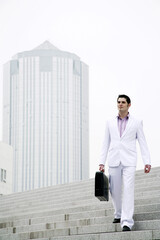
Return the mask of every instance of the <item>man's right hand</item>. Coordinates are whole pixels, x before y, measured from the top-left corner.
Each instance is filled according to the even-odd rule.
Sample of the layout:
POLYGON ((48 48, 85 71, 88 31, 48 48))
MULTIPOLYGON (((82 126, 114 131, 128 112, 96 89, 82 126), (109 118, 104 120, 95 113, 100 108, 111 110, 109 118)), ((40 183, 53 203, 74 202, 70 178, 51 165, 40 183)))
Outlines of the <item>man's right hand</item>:
POLYGON ((145 173, 149 173, 151 169, 151 165, 145 165, 144 171, 145 173))
POLYGON ((105 172, 105 168, 103 167, 106 167, 102 164, 100 164, 99 167, 99 171, 104 172, 105 172))

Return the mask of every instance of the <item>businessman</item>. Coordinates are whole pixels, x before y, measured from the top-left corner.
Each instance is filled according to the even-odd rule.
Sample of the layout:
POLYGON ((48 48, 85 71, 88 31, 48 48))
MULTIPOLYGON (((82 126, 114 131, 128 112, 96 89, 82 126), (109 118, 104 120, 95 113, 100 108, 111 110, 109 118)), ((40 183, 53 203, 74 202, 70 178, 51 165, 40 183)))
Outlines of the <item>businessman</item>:
POLYGON ((151 163, 150 156, 143 130, 142 121, 136 119, 130 115, 129 110, 131 103, 130 98, 126 95, 119 95, 117 99, 118 115, 113 119, 107 121, 106 126, 104 139, 100 156, 99 170, 104 172, 106 159, 107 159, 109 168, 109 173, 110 191, 112 198, 114 209, 115 210, 113 223, 121 223, 122 231, 130 231, 134 223, 133 217, 134 209, 134 182, 136 166, 137 159, 136 146, 136 140, 138 140, 144 164, 144 172, 149 174, 151 167, 151 163), (123 185, 123 195, 122 192, 122 183, 123 185))

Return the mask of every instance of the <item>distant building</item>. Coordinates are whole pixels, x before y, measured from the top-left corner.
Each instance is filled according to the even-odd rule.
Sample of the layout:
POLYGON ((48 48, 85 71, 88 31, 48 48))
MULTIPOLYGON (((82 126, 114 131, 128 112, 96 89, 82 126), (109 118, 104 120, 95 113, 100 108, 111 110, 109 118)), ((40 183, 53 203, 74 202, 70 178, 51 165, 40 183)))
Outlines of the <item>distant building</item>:
POLYGON ((7 144, 0 142, 0 195, 7 194, 13 193, 12 192, 12 169, 13 155, 13 151, 12 147, 7 144))
POLYGON ((49 42, 47 41, 38 47, 30 51, 19 53, 10 61, 4 65, 4 110, 3 114, 4 118, 3 125, 3 141, 13 146, 14 151, 13 170, 14 178, 13 191, 24 191, 47 186, 75 181, 89 178, 89 143, 88 120, 88 66, 82 62, 77 55, 57 49, 49 42))

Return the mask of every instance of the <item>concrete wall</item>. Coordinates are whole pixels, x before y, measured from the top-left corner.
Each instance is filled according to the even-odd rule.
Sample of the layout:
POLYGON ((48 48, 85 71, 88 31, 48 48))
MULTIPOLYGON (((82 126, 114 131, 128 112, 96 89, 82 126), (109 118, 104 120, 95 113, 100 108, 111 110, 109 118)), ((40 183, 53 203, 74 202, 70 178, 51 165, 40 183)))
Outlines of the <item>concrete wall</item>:
POLYGON ((12 168, 13 154, 13 150, 11 146, 3 142, 0 142, 0 194, 8 194, 12 193, 12 168))

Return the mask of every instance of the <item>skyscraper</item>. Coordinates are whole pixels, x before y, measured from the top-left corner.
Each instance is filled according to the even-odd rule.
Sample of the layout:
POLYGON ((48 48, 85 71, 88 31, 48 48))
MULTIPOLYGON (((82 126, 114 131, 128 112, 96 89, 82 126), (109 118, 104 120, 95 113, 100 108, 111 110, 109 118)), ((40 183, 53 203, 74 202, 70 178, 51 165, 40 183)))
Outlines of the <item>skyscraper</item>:
POLYGON ((13 146, 14 155, 13 166, 13 191, 24 191, 47 186, 75 181, 89 178, 89 143, 88 120, 88 66, 80 60, 77 55, 57 49, 50 42, 46 41, 42 45, 32 50, 19 53, 10 61, 4 65, 4 103, 3 120, 3 141, 13 146))

